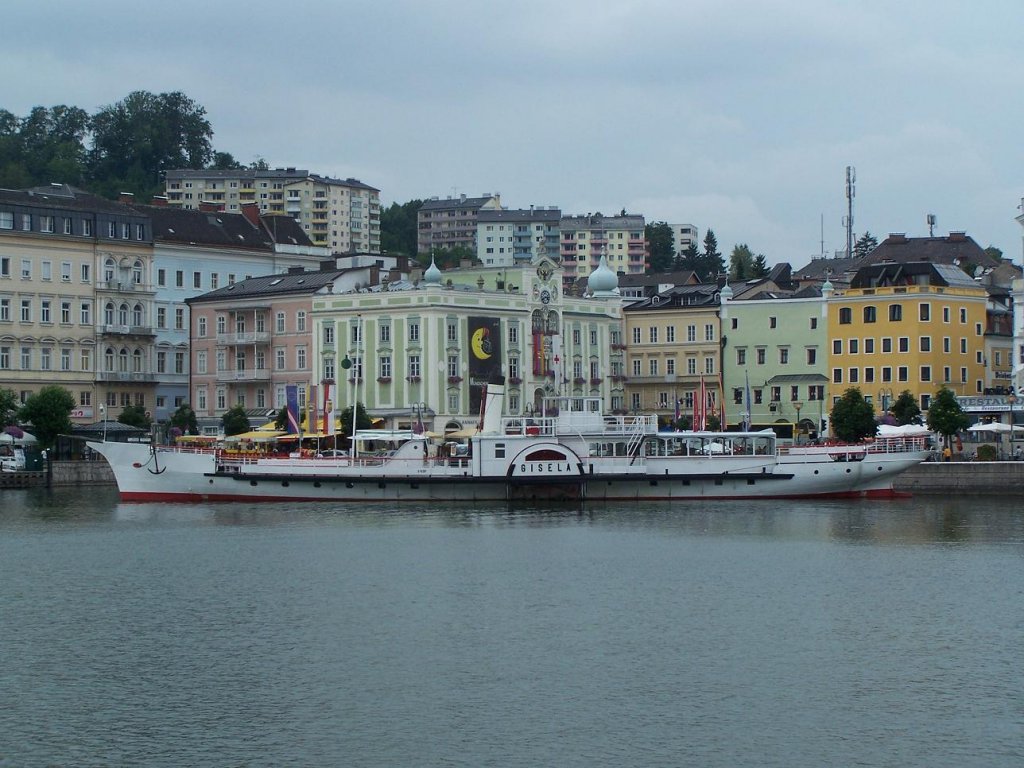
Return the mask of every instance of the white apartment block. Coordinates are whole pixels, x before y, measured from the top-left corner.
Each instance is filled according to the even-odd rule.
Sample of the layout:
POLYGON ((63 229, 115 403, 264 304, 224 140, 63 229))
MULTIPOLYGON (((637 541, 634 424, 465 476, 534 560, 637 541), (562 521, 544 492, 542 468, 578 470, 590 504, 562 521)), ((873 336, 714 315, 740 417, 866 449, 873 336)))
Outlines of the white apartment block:
POLYGON ((553 259, 559 253, 559 232, 561 213, 557 207, 532 206, 528 209, 480 209, 477 215, 477 258, 485 267, 504 267, 531 262, 535 258, 545 255, 553 259))
POLYGON ((674 252, 678 255, 687 250, 690 246, 699 247, 699 232, 697 227, 691 224, 671 224, 673 247, 674 252))
POLYGON ((174 170, 166 172, 165 191, 169 205, 197 209, 201 203, 212 203, 222 206, 225 212, 240 212, 242 203, 257 202, 260 214, 285 213, 298 220, 314 245, 329 248, 335 253, 352 253, 357 252, 380 253, 380 207, 379 190, 353 178, 339 179, 312 174, 307 170, 292 168, 279 168, 271 170, 174 170))

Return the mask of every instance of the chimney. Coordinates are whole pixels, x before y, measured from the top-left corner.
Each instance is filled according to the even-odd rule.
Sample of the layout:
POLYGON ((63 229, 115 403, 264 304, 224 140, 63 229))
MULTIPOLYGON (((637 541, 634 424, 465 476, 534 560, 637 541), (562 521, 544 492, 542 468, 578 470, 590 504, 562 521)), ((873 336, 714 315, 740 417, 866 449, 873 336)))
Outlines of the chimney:
POLYGON ((260 223, 258 203, 251 201, 240 203, 241 213, 253 226, 259 228, 260 223))
POLYGON ((152 206, 168 206, 168 200, 167 196, 154 195, 152 198, 151 203, 152 206))
POLYGON ((127 192, 120 192, 119 195, 118 202, 125 204, 133 204, 135 201, 135 197, 133 193, 127 192))
POLYGON ((200 211, 208 213, 215 213, 223 211, 223 204, 211 201, 200 201, 198 207, 200 211))
POLYGON ((885 242, 889 244, 904 244, 908 242, 908 238, 907 238, 905 233, 890 233, 885 242))
POLYGON ((967 239, 965 231, 951 231, 947 239, 948 242, 966 242, 967 239))

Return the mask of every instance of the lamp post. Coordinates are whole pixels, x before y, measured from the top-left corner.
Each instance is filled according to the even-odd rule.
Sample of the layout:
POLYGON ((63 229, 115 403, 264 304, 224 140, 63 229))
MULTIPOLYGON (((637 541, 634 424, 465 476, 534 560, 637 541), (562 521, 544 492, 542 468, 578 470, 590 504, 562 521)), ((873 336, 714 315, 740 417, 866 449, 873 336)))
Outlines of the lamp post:
POLYGON ((1010 425, 1010 454, 1011 458, 1015 458, 1014 449, 1014 406, 1017 400, 1015 392, 1012 389, 1007 397, 1010 410, 1010 417, 1009 421, 1010 425))
POLYGON ((796 412, 796 426, 797 430, 796 439, 797 444, 799 444, 800 428, 800 414, 803 404, 801 401, 796 401, 792 404, 796 412))

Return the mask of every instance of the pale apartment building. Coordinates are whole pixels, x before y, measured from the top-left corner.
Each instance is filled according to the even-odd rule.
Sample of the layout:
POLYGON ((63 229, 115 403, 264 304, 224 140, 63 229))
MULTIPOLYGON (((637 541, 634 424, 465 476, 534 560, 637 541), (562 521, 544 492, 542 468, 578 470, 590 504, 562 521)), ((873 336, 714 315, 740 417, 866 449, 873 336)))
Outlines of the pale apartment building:
POLYGON ((376 253, 380 252, 380 203, 379 190, 354 178, 338 179, 312 173, 307 170, 288 167, 269 170, 240 169, 234 170, 198 170, 184 169, 167 171, 165 179, 165 191, 169 205, 197 209, 201 203, 221 204, 226 212, 239 212, 243 203, 256 202, 261 214, 286 214, 299 221, 314 246, 329 247, 333 253, 363 252, 376 253))
POLYGON ((608 266, 614 273, 622 275, 641 274, 646 271, 647 256, 646 252, 645 221, 643 215, 624 214, 608 216, 593 214, 562 217, 560 223, 560 255, 566 283, 570 284, 580 277, 585 277, 598 268, 602 254, 607 257, 608 266))

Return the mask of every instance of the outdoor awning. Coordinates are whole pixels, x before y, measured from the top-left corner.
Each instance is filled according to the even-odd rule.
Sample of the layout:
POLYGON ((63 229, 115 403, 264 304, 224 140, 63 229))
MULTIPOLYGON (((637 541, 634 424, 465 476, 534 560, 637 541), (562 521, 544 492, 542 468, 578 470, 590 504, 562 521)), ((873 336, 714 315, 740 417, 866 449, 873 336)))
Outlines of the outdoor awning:
POLYGON ((255 442, 261 442, 274 440, 287 433, 280 431, 276 431, 255 430, 226 437, 225 441, 236 441, 247 440, 255 442))
POLYGON ((829 380, 824 374, 806 373, 804 374, 782 374, 774 376, 766 382, 770 385, 801 384, 801 383, 814 384, 826 384, 829 380))

